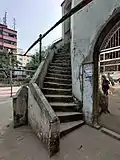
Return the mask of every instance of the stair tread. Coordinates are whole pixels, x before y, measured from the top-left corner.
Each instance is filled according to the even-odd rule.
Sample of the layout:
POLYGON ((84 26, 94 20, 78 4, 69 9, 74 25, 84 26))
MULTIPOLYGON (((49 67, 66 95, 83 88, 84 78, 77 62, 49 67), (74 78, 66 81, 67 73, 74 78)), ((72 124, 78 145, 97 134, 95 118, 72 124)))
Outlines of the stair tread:
POLYGON ((62 61, 63 62, 71 62, 71 59, 66 59, 60 60, 58 59, 54 60, 54 58, 52 62, 54 62, 52 63, 58 62, 58 63, 62 61))
POLYGON ((80 121, 75 121, 63 123, 60 124, 60 132, 62 132, 69 129, 81 124, 81 125, 85 123, 84 122, 83 120, 78 120, 80 121))
POLYGON ((46 77, 44 78, 49 79, 62 80, 70 81, 72 80, 68 78, 68 79, 61 78, 51 77, 46 77))
POLYGON ((60 63, 53 62, 49 65, 59 66, 57 65, 64 65, 70 67, 71 65, 71 63, 70 63, 66 62, 68 63, 62 62, 61 63, 59 62, 60 63))
POLYGON ((59 56, 70 56, 70 53, 66 53, 65 52, 61 53, 58 53, 54 55, 58 57, 59 56))
POLYGON ((56 71, 67 72, 71 72, 71 70, 62 70, 65 68, 61 69, 49 68, 48 71, 54 71, 58 72, 56 71))
POLYGON ((61 54, 65 55, 68 54, 66 55, 70 55, 70 53, 63 51, 59 52, 61 53, 55 53, 55 55, 63 55, 61 54))
POLYGON ((64 97, 68 98, 72 98, 72 95, 56 95, 48 94, 50 95, 45 95, 45 97, 60 97, 60 98, 64 97))
POLYGON ((53 106, 59 106, 57 107, 61 106, 65 107, 69 106, 74 107, 72 106, 77 106, 77 104, 73 103, 68 103, 56 102, 58 103, 54 102, 51 102, 50 105, 53 106))
POLYGON ((71 91, 73 89, 65 89, 53 88, 43 88, 43 90, 51 90, 55 91, 53 90, 60 91, 71 91))
MULTIPOLYGON (((50 73, 47 74, 58 76, 63 76, 63 75, 63 74, 50 73)), ((70 76, 71 78, 71 74, 68 75, 67 73, 65 76, 65 73, 64 76, 68 77, 66 76, 70 76)))
MULTIPOLYGON (((60 68, 64 66, 58 66, 55 64, 66 64, 66 63, 67 62, 62 63, 58 62, 52 62, 50 65, 50 67, 60 67, 60 68)), ((66 67, 69 68, 71 68, 71 66, 66 67)), ((72 64, 70 62, 68 63, 67 64, 72 64)))
POLYGON ((67 66, 66 68, 66 66, 62 66, 50 65, 51 70, 52 69, 55 68, 61 70, 59 69, 63 69, 63 68, 67 70, 71 70, 71 66, 67 66))
POLYGON ((60 83, 50 82, 45 82, 43 83, 50 84, 60 85, 67 86, 73 86, 71 84, 67 84, 63 83, 65 84, 60 83))
POLYGON ((59 118, 59 116, 63 116, 76 115, 81 115, 83 113, 79 112, 56 112, 56 114, 59 118))

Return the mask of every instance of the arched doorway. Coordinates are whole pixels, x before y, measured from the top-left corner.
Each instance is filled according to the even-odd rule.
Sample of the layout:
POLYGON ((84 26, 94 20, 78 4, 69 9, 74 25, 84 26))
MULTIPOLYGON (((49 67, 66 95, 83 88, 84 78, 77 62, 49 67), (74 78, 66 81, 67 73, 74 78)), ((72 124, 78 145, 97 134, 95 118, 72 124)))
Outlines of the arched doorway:
POLYGON ((101 46, 100 51, 100 67, 101 65, 100 70, 101 74, 103 72, 115 71, 114 72, 120 71, 120 21, 118 21, 113 27, 107 35, 104 40, 101 46))
MULTIPOLYGON (((118 86, 120 86, 118 80, 120 76, 120 12, 116 11, 114 14, 106 24, 103 28, 96 43, 94 50, 94 56, 93 54, 94 62, 94 93, 94 105, 93 109, 94 121, 97 121, 98 123, 99 117, 99 99, 98 92, 100 84, 99 78, 100 80, 100 74, 108 74, 109 71, 110 73, 115 81, 116 81, 118 86)), ((119 125, 120 125, 120 118, 120 114, 115 117, 114 113, 113 112, 112 114, 112 116, 107 119, 108 121, 108 119, 113 122, 113 126, 114 124, 113 120, 114 121, 115 120, 119 121, 119 122, 115 122, 116 123, 119 125)), ((110 123, 110 126, 107 126, 107 128, 112 129, 115 131, 115 127, 112 128, 110 123)), ((119 132, 119 130, 116 130, 116 132, 119 132)), ((114 111, 114 109, 112 109, 112 112, 114 111)), ((119 107, 118 110, 120 110, 119 107)), ((109 98, 110 100, 110 95, 109 98)), ((106 122, 106 119, 105 120, 106 122)))

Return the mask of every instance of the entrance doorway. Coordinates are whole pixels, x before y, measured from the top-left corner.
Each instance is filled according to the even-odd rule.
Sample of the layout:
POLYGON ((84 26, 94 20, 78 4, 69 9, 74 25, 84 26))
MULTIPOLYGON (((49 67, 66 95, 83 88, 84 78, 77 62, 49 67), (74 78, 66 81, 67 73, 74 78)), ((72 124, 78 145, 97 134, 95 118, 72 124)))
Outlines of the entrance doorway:
POLYGON ((99 89, 102 93, 104 95, 102 86, 103 82, 103 78, 106 77, 106 78, 109 82, 109 85, 108 96, 106 96, 106 98, 108 105, 108 112, 104 113, 103 111, 99 117, 99 121, 100 125, 105 127, 116 132, 120 134, 120 21, 118 21, 109 31, 106 35, 102 43, 100 48, 99 61, 99 74, 98 72, 99 78, 99 89))

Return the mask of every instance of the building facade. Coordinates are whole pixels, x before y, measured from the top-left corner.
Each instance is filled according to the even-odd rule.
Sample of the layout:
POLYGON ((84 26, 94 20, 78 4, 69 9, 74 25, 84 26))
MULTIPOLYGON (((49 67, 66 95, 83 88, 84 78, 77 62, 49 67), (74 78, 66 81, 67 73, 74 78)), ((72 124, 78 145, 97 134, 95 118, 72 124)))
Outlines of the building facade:
MULTIPOLYGON (((71 17, 67 19, 62 25, 62 37, 64 41, 64 43, 66 43, 70 42, 71 38, 71 17)), ((62 4, 61 3, 62 11, 62 16, 63 16, 71 10, 71 6, 72 2, 71 4, 72 0, 64 0, 62 4)))
MULTIPOLYGON (((24 55, 25 51, 23 49, 19 48, 17 48, 17 52, 16 56, 17 62, 17 67, 13 68, 17 70, 15 72, 14 70, 14 75, 18 77, 21 76, 26 76, 26 71, 25 70, 27 63, 29 63, 31 61, 31 57, 26 56, 22 56, 20 55, 24 55)), ((30 53, 26 54, 31 56, 31 54, 30 53)))
POLYGON ((18 61, 22 64, 18 64, 21 65, 19 66, 26 67, 27 63, 29 63, 31 59, 31 57, 27 57, 33 55, 30 53, 26 54, 29 56, 22 56, 20 55, 24 55, 25 51, 23 49, 19 48, 17 48, 17 54, 21 54, 19 55, 17 55, 17 61, 18 61))
POLYGON ((16 53, 17 51, 17 31, 11 29, 7 27, 7 25, 0 24, 0 50, 3 51, 8 51, 9 49, 13 52, 16 53))
MULTIPOLYGON (((98 83, 99 75, 99 61, 101 66, 101 71, 107 71, 111 70, 110 67, 114 70, 119 70, 119 55, 120 51, 119 42, 119 34, 120 12, 120 0, 112 1, 114 0, 94 0, 86 6, 71 17, 71 41, 70 39, 71 45, 71 56, 72 78, 72 92, 75 97, 81 102, 83 109, 84 116, 87 123, 92 124, 98 122, 99 112, 99 97, 98 93, 99 87, 98 83), (100 57, 100 62, 99 60, 100 57)), ((72 0, 71 7, 72 9, 83 0, 72 0)), ((66 0, 67 4, 68 0, 66 0)), ((64 29, 63 31, 64 34, 64 29)), ((63 37, 64 38, 65 34, 63 37)))

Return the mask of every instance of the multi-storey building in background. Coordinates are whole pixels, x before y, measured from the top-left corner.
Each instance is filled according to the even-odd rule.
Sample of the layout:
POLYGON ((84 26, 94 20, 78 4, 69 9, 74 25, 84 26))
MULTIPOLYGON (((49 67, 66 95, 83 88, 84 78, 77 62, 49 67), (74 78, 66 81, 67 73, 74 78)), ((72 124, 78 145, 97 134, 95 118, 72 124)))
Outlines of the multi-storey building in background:
POLYGON ((14 53, 18 52, 17 51, 17 31, 16 31, 12 29, 8 28, 8 26, 3 24, 0 24, 0 50, 3 51, 7 52, 9 49, 14 53))
MULTIPOLYGON (((25 56, 21 56, 24 55, 25 51, 23 49, 19 48, 17 48, 16 61, 17 59, 17 67, 15 68, 16 70, 14 73, 14 75, 18 77, 21 76, 26 76, 26 72, 25 71, 27 63, 29 63, 31 59, 31 57, 25 56)), ((30 53, 26 54, 29 55, 30 55, 30 53)))

